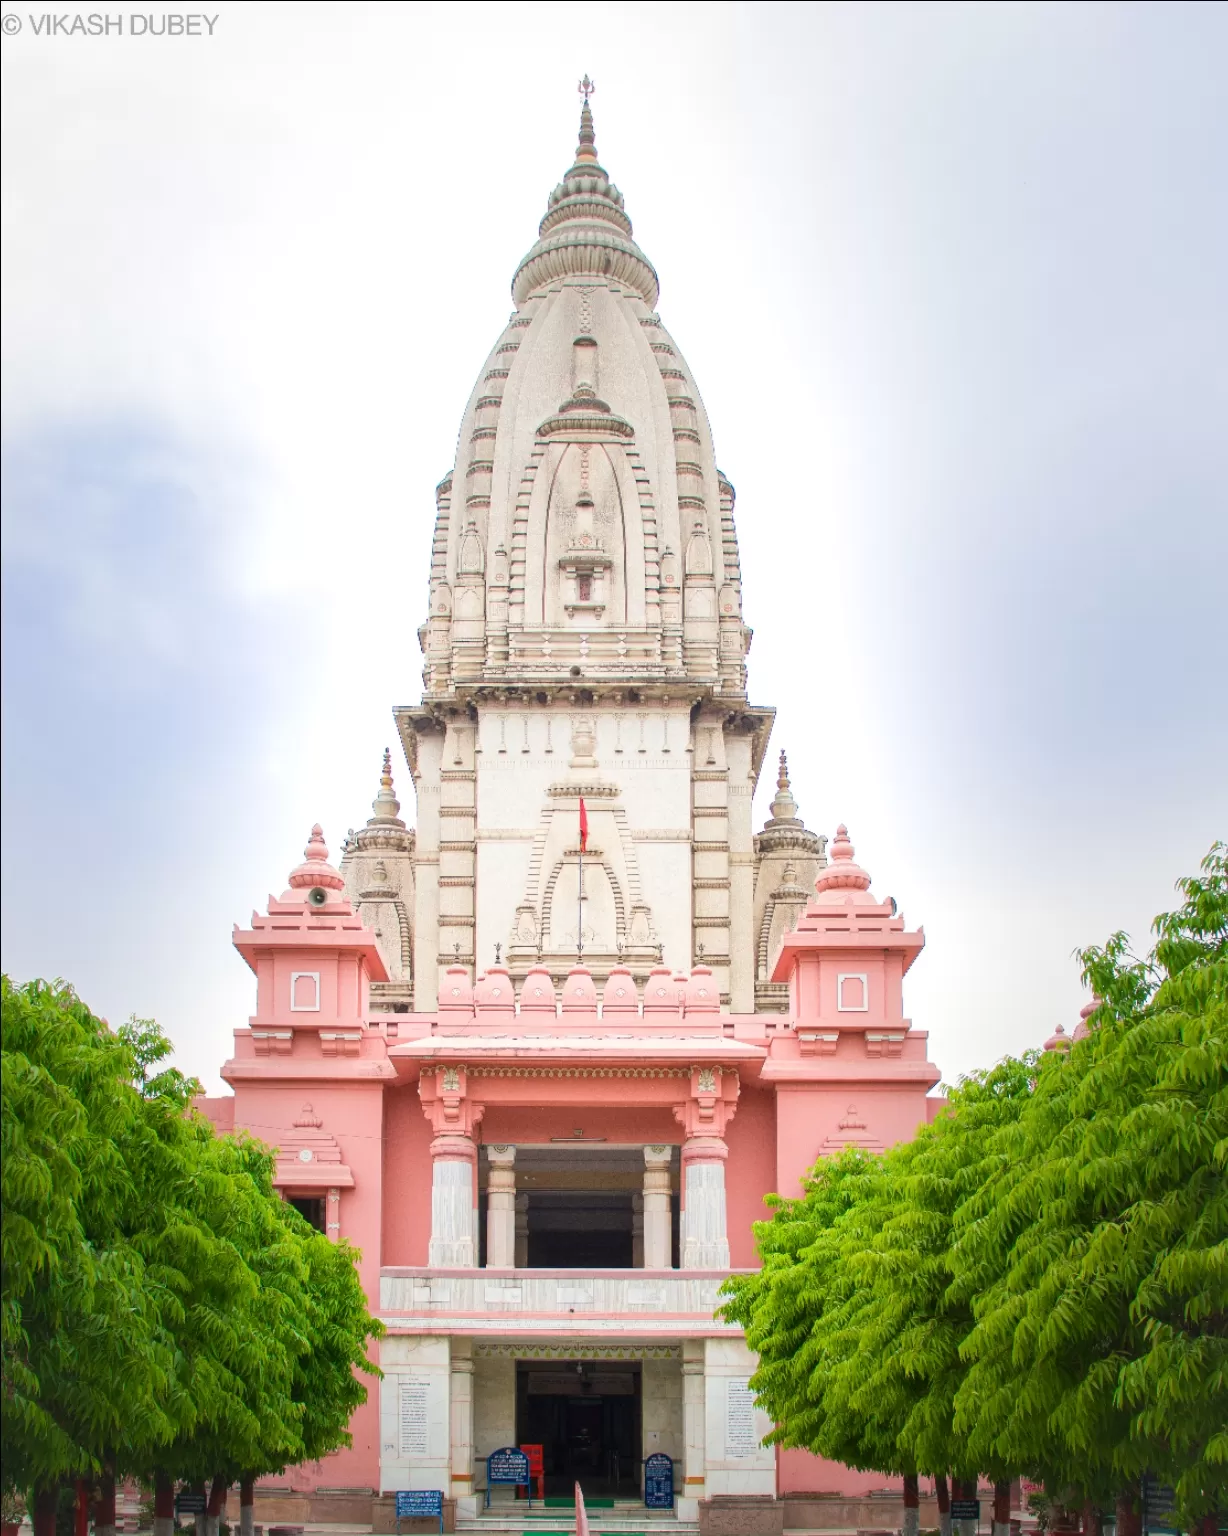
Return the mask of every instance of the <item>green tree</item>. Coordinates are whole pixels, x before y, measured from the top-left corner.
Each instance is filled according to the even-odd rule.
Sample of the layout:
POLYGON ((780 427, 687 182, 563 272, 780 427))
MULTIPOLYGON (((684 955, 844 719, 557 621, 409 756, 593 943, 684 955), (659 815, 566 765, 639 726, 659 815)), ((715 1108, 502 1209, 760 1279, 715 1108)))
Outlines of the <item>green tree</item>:
POLYGON ((102 1451, 131 1435, 155 1439, 174 1430, 165 1405, 175 1366, 142 1255, 128 1233, 136 1189, 121 1148, 132 1129, 136 1110, 128 1050, 63 983, 34 982, 20 988, 0 977, 3 1025, 0 1141, 2 1192, 2 1337, 4 1478, 16 1486, 30 1490, 97 1469, 102 1451))
POLYGON ((958 1215, 953 1263, 972 1299, 977 1323, 963 1346, 969 1372, 957 1399, 957 1422, 980 1453, 1022 1463, 1046 1476, 1053 1491, 1074 1490, 1105 1503, 1114 1489, 1132 1490, 1146 1469, 1173 1483, 1187 1521, 1223 1508, 1228 1471, 1228 900, 1226 847, 1216 844, 1197 875, 1179 882, 1185 904, 1154 921, 1155 947, 1143 960, 1133 959, 1123 933, 1082 954, 1084 977, 1102 1000, 1087 1037, 1044 1063, 1027 1111, 1002 1139, 1000 1169, 958 1215))
POLYGON ((273 1155, 250 1138, 216 1137, 210 1124, 190 1109, 198 1084, 164 1063, 172 1046, 153 1022, 135 1019, 114 1035, 64 984, 15 986, 3 978, 3 1305, 4 1475, 8 1484, 41 1493, 42 1525, 53 1517, 55 1484, 71 1477, 136 1473, 159 1481, 247 1478, 321 1455, 348 1441, 348 1420, 366 1393, 354 1370, 373 1371, 365 1341, 379 1329, 368 1313, 353 1250, 317 1235, 273 1189, 273 1155))

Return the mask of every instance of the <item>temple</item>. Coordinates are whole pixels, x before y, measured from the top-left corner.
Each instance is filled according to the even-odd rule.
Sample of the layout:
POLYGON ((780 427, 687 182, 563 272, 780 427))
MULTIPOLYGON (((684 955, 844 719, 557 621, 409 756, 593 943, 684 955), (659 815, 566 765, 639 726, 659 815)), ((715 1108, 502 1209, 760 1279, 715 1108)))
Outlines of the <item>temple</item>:
POLYGON ((511 283, 515 308, 482 367, 463 416, 455 465, 437 488, 420 700, 392 710, 417 805, 412 824, 402 817, 387 753, 370 819, 346 836, 335 865, 317 826, 284 889, 233 940, 255 977, 255 1008, 221 1073, 233 1093, 203 1105, 220 1127, 244 1128, 277 1148, 277 1186, 315 1225, 361 1249, 361 1275, 388 1333, 378 1347, 383 1376, 353 1421, 353 1447, 266 1484, 264 1518, 356 1519, 392 1490, 440 1490, 460 1526, 523 1525, 510 1487, 486 1488, 487 1457, 504 1446, 540 1446, 544 1492, 642 1504, 645 1458, 671 1458, 675 1504, 653 1518, 688 1530, 752 1532, 877 1521, 821 1518, 820 1499, 867 1497, 889 1480, 761 1445, 770 1427, 747 1388, 756 1363, 738 1329, 715 1319, 721 1281, 756 1262, 751 1228, 771 1191, 793 1196, 814 1161, 849 1145, 882 1150, 933 1117, 938 1072, 904 1010, 903 981, 925 940, 871 884, 842 825, 831 841, 803 824, 782 752, 770 819, 756 832, 751 799, 768 758, 773 709, 749 703, 734 486, 719 468, 698 387, 657 310, 658 276, 634 239, 622 195, 599 163, 586 93, 577 150, 511 283))

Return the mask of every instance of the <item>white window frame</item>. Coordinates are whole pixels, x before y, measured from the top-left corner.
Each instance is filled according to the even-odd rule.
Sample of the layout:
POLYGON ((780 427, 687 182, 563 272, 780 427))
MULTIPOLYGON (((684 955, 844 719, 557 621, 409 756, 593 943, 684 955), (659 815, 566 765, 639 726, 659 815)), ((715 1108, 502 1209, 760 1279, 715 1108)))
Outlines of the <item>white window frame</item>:
POLYGON ((320 972, 295 971, 290 974, 290 1011, 319 1012, 321 1007, 320 994, 320 972), (315 1001, 313 1005, 309 1006, 298 1005, 295 1000, 297 980, 306 977, 313 979, 315 986, 315 1001))
POLYGON ((837 1012, 869 1012, 869 996, 868 973, 837 973, 837 1012), (847 1006, 843 1000, 843 987, 845 980, 860 980, 862 987, 862 1004, 858 1006, 847 1006))

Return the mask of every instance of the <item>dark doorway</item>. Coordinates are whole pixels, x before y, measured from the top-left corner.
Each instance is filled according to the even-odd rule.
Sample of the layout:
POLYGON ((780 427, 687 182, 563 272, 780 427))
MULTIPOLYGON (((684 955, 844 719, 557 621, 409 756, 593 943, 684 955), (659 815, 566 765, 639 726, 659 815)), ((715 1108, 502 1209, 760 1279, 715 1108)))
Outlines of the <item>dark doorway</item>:
POLYGON ((323 1233, 326 1227, 325 1199, 321 1197, 292 1197, 287 1200, 317 1231, 323 1233))
POLYGON ((618 1191, 535 1192, 530 1198, 528 1209, 527 1260, 529 1268, 572 1268, 595 1269, 633 1267, 633 1210, 631 1194, 618 1191))
POLYGON ((517 1369, 517 1443, 542 1445, 547 1497, 569 1497, 578 1481, 587 1498, 637 1498, 640 1492, 641 1400, 641 1371, 638 1361, 571 1361, 518 1363, 517 1369))

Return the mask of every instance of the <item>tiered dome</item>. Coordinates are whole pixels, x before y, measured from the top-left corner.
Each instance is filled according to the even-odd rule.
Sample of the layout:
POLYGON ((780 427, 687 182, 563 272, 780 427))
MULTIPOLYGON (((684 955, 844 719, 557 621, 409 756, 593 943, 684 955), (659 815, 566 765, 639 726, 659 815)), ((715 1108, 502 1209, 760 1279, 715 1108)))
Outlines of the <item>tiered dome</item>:
POLYGON ((560 278, 587 273, 612 278, 637 292, 651 308, 657 301, 659 286, 656 272, 632 237, 632 224, 625 212, 623 197, 597 159, 592 111, 586 96, 582 111, 576 159, 560 184, 550 193, 547 212, 541 221, 538 240, 517 268, 512 285, 513 297, 518 304, 536 290, 560 278))

